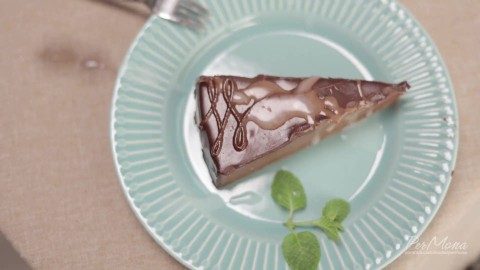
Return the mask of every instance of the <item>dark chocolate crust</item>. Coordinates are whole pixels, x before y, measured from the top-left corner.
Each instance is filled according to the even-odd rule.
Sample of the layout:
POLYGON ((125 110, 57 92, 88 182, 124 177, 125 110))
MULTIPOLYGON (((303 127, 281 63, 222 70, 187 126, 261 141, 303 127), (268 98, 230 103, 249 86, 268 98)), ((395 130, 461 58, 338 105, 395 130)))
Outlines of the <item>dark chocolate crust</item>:
POLYGON ((391 104, 410 87, 408 83, 390 84, 381 82, 313 77, 305 78, 280 77, 260 75, 253 78, 230 76, 199 77, 196 86, 196 93, 198 108, 196 118, 200 129, 204 156, 215 186, 221 187, 270 163, 318 141, 351 123, 366 117, 371 113, 379 110, 391 104))

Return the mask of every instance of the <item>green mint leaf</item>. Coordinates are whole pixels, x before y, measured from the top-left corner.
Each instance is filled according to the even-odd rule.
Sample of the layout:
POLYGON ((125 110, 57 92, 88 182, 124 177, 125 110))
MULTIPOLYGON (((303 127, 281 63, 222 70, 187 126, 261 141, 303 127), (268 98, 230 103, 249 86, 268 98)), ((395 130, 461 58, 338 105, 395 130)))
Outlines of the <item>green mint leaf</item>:
POLYGON ((339 231, 342 232, 345 230, 343 226, 341 225, 343 224, 337 223, 336 224, 336 225, 339 231))
POLYGON ((272 186, 272 197, 275 202, 291 211, 293 211, 304 208, 306 205, 306 195, 303 187, 301 183, 296 176, 290 172, 283 170, 279 170, 275 176, 272 186))
POLYGON ((343 228, 339 222, 329 220, 328 218, 323 217, 314 225, 316 226, 323 230, 323 231, 327 236, 330 240, 337 242, 341 241, 340 240, 339 231, 343 230, 343 228))
POLYGON ((333 199, 328 202, 327 203, 323 209, 322 216, 332 221, 336 221, 334 222, 340 223, 346 218, 350 211, 350 204, 346 201, 342 199, 333 199))
POLYGON ((320 246, 318 241, 316 237, 313 233, 308 231, 298 233, 292 232, 285 237, 282 244, 282 248, 283 254, 287 263, 292 270, 313 270, 317 269, 320 259, 320 246))

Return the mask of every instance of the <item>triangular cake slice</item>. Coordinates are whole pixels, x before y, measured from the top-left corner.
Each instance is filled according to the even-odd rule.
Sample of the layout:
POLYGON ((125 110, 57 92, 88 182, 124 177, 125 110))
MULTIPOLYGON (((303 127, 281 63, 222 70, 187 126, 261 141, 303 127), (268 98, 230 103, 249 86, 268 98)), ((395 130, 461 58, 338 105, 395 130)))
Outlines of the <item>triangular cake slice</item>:
POLYGON ((233 76, 199 76, 196 86, 196 94, 198 105, 196 119, 200 129, 204 158, 216 187, 221 187, 231 183, 271 163, 317 142, 349 125, 362 119, 394 103, 409 87, 408 83, 392 84, 368 81, 313 77, 305 78, 279 77, 260 75, 253 78, 248 78, 233 76))

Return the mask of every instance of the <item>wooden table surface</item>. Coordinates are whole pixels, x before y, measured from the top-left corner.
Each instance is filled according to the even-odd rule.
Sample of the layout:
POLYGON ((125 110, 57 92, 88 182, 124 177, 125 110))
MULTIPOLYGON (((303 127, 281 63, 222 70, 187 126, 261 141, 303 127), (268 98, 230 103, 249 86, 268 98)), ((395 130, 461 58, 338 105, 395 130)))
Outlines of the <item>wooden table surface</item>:
MULTIPOLYGON (((128 47, 146 19, 146 11, 131 4, 110 4, 101 0, 69 0, 13 1, 1 0, 0 5, 0 32, 2 36, 0 44, 0 229, 34 269, 184 269, 151 239, 130 210, 118 184, 111 154, 109 136, 109 115, 112 91, 117 72, 128 47)), ((468 243, 468 254, 447 256, 431 255, 403 255, 388 268, 393 269, 461 269, 480 253, 480 195, 480 142, 480 80, 480 0, 443 1, 433 0, 401 0, 425 27, 436 43, 447 64, 454 83, 460 115, 460 148, 452 186, 438 214, 421 239, 429 242, 435 236, 468 243)))

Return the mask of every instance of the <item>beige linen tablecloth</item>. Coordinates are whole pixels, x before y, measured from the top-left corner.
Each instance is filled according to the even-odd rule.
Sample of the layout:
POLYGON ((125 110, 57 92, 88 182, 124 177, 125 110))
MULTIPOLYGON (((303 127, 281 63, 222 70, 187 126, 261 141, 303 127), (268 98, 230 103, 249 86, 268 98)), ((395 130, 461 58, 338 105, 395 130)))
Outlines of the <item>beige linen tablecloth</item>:
MULTIPOLYGON (((112 90, 117 71, 129 45, 147 18, 140 8, 132 12, 121 6, 105 5, 104 1, 80 0, 2 1, 0 8, 0 229, 34 269, 184 269, 154 242, 136 219, 129 208, 118 183, 112 160, 109 137, 109 114, 112 90)), ((436 217, 422 238, 427 242, 435 236, 468 243, 467 255, 403 255, 389 267, 395 269, 460 269, 480 253, 480 178, 480 83, 480 0, 443 1, 435 0, 402 0, 403 4, 414 14, 432 36, 444 58, 451 74, 456 92, 460 116, 460 147, 455 175, 445 201, 436 217)))

